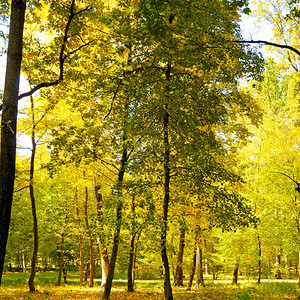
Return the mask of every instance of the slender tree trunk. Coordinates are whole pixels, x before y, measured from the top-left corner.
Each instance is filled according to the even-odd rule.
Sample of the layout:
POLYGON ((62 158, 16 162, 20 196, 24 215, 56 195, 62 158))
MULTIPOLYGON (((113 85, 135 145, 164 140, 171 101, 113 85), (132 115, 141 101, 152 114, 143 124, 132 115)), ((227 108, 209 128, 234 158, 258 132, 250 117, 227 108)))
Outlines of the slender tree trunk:
POLYGON ((94 263, 93 244, 93 240, 91 231, 89 226, 88 215, 88 190, 86 186, 85 188, 85 203, 84 207, 85 213, 85 218, 86 228, 88 233, 89 239, 89 252, 90 270, 90 278, 89 287, 93 287, 94 285, 94 263))
POLYGON ((190 291, 192 286, 193 281, 196 268, 197 252, 197 242, 195 241, 193 257, 192 267, 188 285, 187 290, 190 291))
MULTIPOLYGON (((169 131, 169 121, 168 104, 166 104, 164 108, 163 128, 164 140, 164 195, 163 208, 162 221, 161 244, 161 253, 164 271, 164 291, 165 299, 169 300, 173 299, 171 283, 170 274, 169 263, 168 261, 166 244, 167 238, 168 213, 170 197, 170 154, 169 131)), ((166 74, 166 78, 168 81, 170 80, 171 68, 170 64, 168 64, 168 69, 166 74)), ((167 93, 169 88, 167 87, 167 93)))
POLYGON ((300 250, 298 253, 298 286, 300 286, 300 250))
MULTIPOLYGON (((300 212, 296 219, 296 224, 297 228, 298 238, 300 235, 300 212)), ((300 286, 300 251, 298 251, 298 286, 300 286)), ((296 195, 295 197, 295 202, 296 200, 296 195)))
POLYGON ((130 237, 130 250, 129 257, 128 270, 127 275, 128 273, 127 287, 127 291, 130 292, 134 292, 133 272, 134 258, 135 239, 136 234, 134 233, 132 233, 130 237))
POLYGON ((77 220, 78 224, 79 238, 79 249, 80 259, 79 263, 80 275, 80 285, 84 284, 83 283, 84 265, 84 258, 83 247, 83 243, 81 229, 81 224, 79 206, 78 200, 77 189, 75 192, 76 208, 77 220))
POLYGON ((281 267, 281 255, 280 252, 277 256, 276 254, 276 264, 277 268, 275 274, 275 278, 278 279, 282 279, 282 275, 280 267, 281 267))
POLYGON ((233 278, 232 282, 233 284, 237 284, 238 282, 238 274, 239 266, 239 262, 237 259, 235 266, 233 274, 233 278))
POLYGON ((34 105, 33 98, 31 95, 30 99, 32 115, 32 130, 31 137, 32 147, 30 165, 30 181, 29 186, 31 203, 33 220, 34 245, 31 264, 31 272, 28 283, 30 292, 34 292, 35 290, 34 279, 35 279, 37 259, 39 242, 38 237, 38 226, 36 208, 36 203, 35 199, 33 182, 34 174, 34 168, 36 149, 37 146, 35 138, 35 131, 36 127, 35 122, 34 105))
POLYGON ((27 270, 26 257, 24 253, 22 255, 22 271, 23 273, 27 273, 27 270))
POLYGON ((142 227, 141 227, 136 236, 135 240, 136 240, 134 249, 133 258, 133 286, 134 286, 136 274, 136 262, 137 252, 139 241, 142 231, 142 227))
POLYGON ((182 266, 183 262, 183 258, 185 243, 185 230, 182 226, 180 229, 180 236, 179 249, 177 259, 177 264, 175 273, 175 277, 174 282, 175 286, 183 286, 183 270, 182 266))
POLYGON ((130 245, 130 249, 128 266, 127 277, 127 290, 128 292, 132 292, 134 291, 133 278, 133 270, 134 258, 135 240, 136 234, 136 230, 135 217, 136 219, 135 210, 135 195, 133 194, 131 198, 131 226, 130 245))
POLYGON ((90 269, 90 263, 88 262, 85 267, 85 271, 84 282, 88 282, 87 281, 89 275, 90 269))
POLYGON ((13 196, 15 173, 16 141, 17 119, 19 84, 22 56, 22 50, 23 32, 25 16, 26 4, 26 0, 11 0, 10 26, 6 70, 4 91, 2 108, 1 131, 0 169, 0 285, 1 285, 7 241, 11 215, 11 209, 13 196))
POLYGON ((102 201, 101 186, 99 185, 95 185, 96 208, 97 218, 97 222, 98 228, 100 232, 100 238, 98 235, 97 240, 97 241, 101 259, 102 273, 102 280, 101 287, 105 286, 109 269, 109 260, 107 248, 104 241, 102 237, 103 232, 102 228, 103 224, 102 215, 103 217, 102 205, 102 201))
POLYGON ((103 299, 109 299, 110 294, 111 290, 114 273, 115 266, 117 255, 119 243, 122 215, 122 204, 121 200, 119 200, 117 208, 117 222, 115 231, 114 235, 113 246, 112 252, 110 260, 109 270, 106 283, 104 292, 103 299))
POLYGON ((63 271, 64 284, 67 284, 67 271, 64 267, 62 271, 63 271))
MULTIPOLYGON (((103 299, 109 299, 110 294, 114 275, 115 265, 117 257, 119 242, 120 238, 120 234, 122 219, 123 193, 122 188, 123 190, 123 181, 125 173, 126 168, 126 164, 129 158, 127 152, 126 140, 127 140, 126 134, 124 131, 123 140, 123 149, 122 154, 121 165, 120 170, 118 175, 117 194, 117 201, 118 201, 117 205, 116 216, 116 226, 114 235, 113 246, 110 261, 108 274, 104 292, 103 299)), ((125 111, 129 110, 128 109, 128 105, 125 105, 125 111)), ((126 115, 124 122, 127 123, 127 117, 126 115)))
POLYGON ((261 242, 260 236, 261 235, 257 234, 258 246, 258 284, 262 283, 261 282, 261 275, 262 271, 261 264, 262 255, 261 242))
POLYGON ((204 286, 203 268, 203 251, 201 246, 199 242, 199 240, 196 247, 197 249, 196 263, 197 277, 197 286, 201 286, 200 285, 204 286))
POLYGON ((57 286, 60 286, 61 284, 61 279, 63 270, 64 260, 64 253, 63 255, 64 249, 64 241, 65 233, 65 229, 64 227, 61 236, 61 241, 59 255, 59 270, 58 277, 57 286))

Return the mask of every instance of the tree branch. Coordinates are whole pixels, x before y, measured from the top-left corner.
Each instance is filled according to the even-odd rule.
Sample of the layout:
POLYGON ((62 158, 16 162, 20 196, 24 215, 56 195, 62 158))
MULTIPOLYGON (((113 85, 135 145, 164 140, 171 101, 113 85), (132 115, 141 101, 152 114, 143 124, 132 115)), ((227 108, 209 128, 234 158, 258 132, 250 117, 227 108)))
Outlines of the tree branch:
POLYGON ((256 41, 250 40, 252 41, 232 41, 235 43, 255 44, 260 44, 272 46, 279 48, 286 49, 293 51, 295 53, 300 56, 300 51, 293 47, 288 45, 284 45, 275 43, 262 40, 258 40, 256 41))
MULTIPOLYGON (((65 29, 62 43, 61 44, 60 52, 59 57, 59 74, 58 79, 55 80, 51 82, 44 82, 39 84, 30 90, 29 92, 23 93, 19 95, 18 100, 19 100, 25 97, 30 96, 40 89, 44 87, 48 87, 58 85, 64 78, 64 63, 66 58, 78 51, 82 48, 88 45, 94 41, 91 41, 82 45, 75 50, 66 55, 64 54, 66 49, 66 45, 69 37, 68 35, 71 23, 74 17, 79 14, 89 9, 89 7, 85 7, 87 8, 81 10, 76 13, 74 12, 75 0, 72 0, 70 8, 70 13, 65 29)), ((2 107, 0 107, 1 111, 2 107)))

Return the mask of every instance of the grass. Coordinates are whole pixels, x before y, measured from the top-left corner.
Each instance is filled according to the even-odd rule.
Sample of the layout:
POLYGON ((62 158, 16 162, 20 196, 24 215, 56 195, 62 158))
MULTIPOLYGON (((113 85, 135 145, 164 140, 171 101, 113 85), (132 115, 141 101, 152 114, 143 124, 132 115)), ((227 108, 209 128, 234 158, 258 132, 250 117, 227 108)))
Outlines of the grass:
MULTIPOLYGON (((206 286, 192 289, 192 291, 186 291, 186 287, 173 287, 174 300, 232 300, 236 299, 243 300, 296 300, 300 291, 296 281, 273 281, 271 280, 263 282, 259 285, 252 281, 242 279, 238 285, 232 285, 229 281, 219 280, 214 282, 210 281, 206 281, 206 286)), ((57 273, 50 272, 46 273, 37 273, 36 281, 37 292, 33 293, 29 293, 27 283, 29 275, 21 273, 4 274, 2 285, 0 289, 0 300, 10 300, 14 299, 27 300, 47 299, 52 300, 100 299, 103 292, 101 288, 99 278, 95 282, 95 287, 89 288, 87 284, 82 286, 78 284, 79 280, 78 276, 74 274, 68 274, 68 284, 57 287, 55 284, 57 280, 57 273)), ((163 284, 161 280, 137 280, 135 287, 137 292, 131 293, 126 292, 127 283, 125 279, 114 280, 111 296, 111 300, 123 299, 134 300, 144 299, 157 300, 164 300, 162 286, 163 284)))

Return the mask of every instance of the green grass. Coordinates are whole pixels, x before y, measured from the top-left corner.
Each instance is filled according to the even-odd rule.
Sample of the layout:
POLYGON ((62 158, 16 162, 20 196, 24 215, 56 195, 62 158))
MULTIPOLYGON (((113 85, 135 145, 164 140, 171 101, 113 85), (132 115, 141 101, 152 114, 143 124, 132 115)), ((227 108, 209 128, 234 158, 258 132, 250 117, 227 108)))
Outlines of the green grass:
MULTIPOLYGON (((193 287, 192 291, 187 292, 185 287, 173 287, 174 300, 181 300, 185 299, 192 300, 232 300, 236 299, 245 300, 296 300, 300 290, 296 281, 265 281, 259 285, 252 281, 242 279, 238 285, 233 285, 228 281, 211 281, 207 280, 205 287, 193 287)), ((62 279, 62 286, 58 287, 55 285, 57 281, 57 272, 49 272, 45 273, 37 273, 36 280, 37 293, 28 293, 28 288, 27 283, 29 274, 17 273, 4 274, 3 281, 0 291, 0 299, 6 300, 19 299, 27 300, 46 299, 54 300, 69 299, 101 299, 102 291, 100 287, 100 279, 95 279, 95 288, 89 288, 87 283, 80 287, 78 274, 67 274, 68 284, 64 285, 62 279)), ((118 299, 151 299, 156 300, 163 299, 163 284, 162 280, 137 280, 135 285, 136 293, 130 293, 126 292, 127 282, 123 277, 115 280, 114 279, 111 300, 118 299)))

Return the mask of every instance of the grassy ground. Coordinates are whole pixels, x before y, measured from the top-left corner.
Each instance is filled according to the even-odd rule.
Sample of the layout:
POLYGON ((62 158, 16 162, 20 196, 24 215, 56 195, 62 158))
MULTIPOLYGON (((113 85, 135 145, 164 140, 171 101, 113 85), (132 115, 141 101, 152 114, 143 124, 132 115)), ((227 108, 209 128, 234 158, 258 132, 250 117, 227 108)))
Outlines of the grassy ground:
MULTIPOLYGON (((254 282, 243 280, 238 285, 234 286, 228 281, 206 281, 206 287, 195 288, 191 291, 187 292, 185 287, 181 288, 173 287, 174 300, 186 299, 190 300, 194 299, 201 300, 231 300, 235 299, 252 300, 276 300, 283 299, 296 300, 300 290, 296 281, 265 281, 258 285, 254 282)), ((57 279, 57 273, 48 273, 38 273, 36 279, 37 292, 33 293, 29 293, 27 283, 29 275, 20 273, 6 274, 3 277, 3 282, 0 291, 0 300, 22 299, 26 300, 47 299, 51 300, 92 299, 100 299, 103 292, 99 285, 99 281, 96 280, 94 289, 87 286, 79 286, 78 281, 78 275, 68 276, 68 285, 63 285, 60 287, 54 286, 57 279)), ((156 280, 140 280, 136 282, 136 291, 133 293, 126 292, 126 280, 115 280, 111 295, 111 300, 123 299, 134 300, 142 299, 157 300, 163 299, 162 281, 156 280)))

